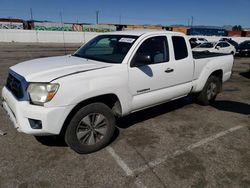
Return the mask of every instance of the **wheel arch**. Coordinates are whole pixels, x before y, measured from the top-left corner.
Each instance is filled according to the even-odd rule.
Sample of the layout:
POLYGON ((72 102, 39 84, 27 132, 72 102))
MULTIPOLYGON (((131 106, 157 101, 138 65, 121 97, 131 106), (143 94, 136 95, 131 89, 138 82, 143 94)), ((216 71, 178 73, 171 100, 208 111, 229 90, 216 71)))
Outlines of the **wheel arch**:
POLYGON ((222 85, 223 75, 223 71, 224 70, 220 69, 218 70, 217 70, 211 73, 209 77, 208 78, 211 76, 214 76, 218 78, 219 80, 220 84, 219 88, 220 86, 219 91, 223 90, 222 89, 222 85))
POLYGON ((198 79, 196 83, 198 84, 194 87, 193 92, 195 92, 196 93, 201 91, 205 85, 207 81, 210 76, 216 76, 219 80, 221 84, 220 85, 220 91, 221 91, 223 79, 223 70, 221 69, 218 69, 214 70, 211 72, 207 74, 207 73, 202 76, 198 79))
POLYGON ((116 94, 106 94, 104 95, 96 96, 82 101, 77 104, 70 112, 66 118, 62 127, 61 132, 60 130, 60 135, 62 135, 64 134, 69 123, 78 110, 87 105, 93 103, 99 102, 104 104, 108 106, 113 112, 116 117, 120 117, 122 114, 122 109, 120 101, 116 94))

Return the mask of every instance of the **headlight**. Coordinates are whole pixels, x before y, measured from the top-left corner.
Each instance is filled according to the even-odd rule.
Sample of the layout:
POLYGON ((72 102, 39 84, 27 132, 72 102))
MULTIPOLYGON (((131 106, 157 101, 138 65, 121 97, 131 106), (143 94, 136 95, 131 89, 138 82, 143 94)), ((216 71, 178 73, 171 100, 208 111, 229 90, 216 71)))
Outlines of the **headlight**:
POLYGON ((47 83, 49 84, 43 83, 30 83, 27 90, 30 97, 31 102, 35 104, 42 105, 46 102, 50 101, 55 95, 59 87, 59 84, 53 83, 47 83))

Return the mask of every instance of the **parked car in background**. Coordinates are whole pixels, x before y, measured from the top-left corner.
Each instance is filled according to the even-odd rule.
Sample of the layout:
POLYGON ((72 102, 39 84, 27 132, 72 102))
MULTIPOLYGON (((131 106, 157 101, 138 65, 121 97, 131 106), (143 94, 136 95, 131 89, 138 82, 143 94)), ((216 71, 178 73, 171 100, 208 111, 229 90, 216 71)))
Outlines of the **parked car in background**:
POLYGON ((250 56, 250 40, 246 41, 243 41, 245 42, 240 43, 236 51, 236 55, 243 56, 250 56))
POLYGON ((235 47, 235 49, 237 49, 239 45, 238 43, 230 38, 222 38, 218 41, 225 41, 229 43, 235 47))
POLYGON ((198 43, 196 44, 201 44, 207 42, 209 42, 204 38, 197 37, 193 37, 188 40, 191 41, 198 43))
POLYGON ((206 52, 204 51, 219 53, 231 54, 235 55, 236 51, 235 47, 229 43, 225 41, 220 41, 218 42, 207 42, 199 45, 192 49, 193 51, 198 52, 206 52))
POLYGON ((196 39, 195 38, 191 38, 190 40, 189 38, 189 42, 191 46, 191 48, 193 48, 199 45, 196 41, 196 39))

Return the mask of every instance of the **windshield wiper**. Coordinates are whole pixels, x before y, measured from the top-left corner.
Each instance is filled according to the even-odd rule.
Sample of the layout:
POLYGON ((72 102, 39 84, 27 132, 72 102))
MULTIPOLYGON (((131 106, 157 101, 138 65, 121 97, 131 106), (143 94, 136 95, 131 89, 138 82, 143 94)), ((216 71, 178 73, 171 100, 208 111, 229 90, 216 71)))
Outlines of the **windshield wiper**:
POLYGON ((81 55, 77 54, 73 54, 72 56, 83 58, 81 55))

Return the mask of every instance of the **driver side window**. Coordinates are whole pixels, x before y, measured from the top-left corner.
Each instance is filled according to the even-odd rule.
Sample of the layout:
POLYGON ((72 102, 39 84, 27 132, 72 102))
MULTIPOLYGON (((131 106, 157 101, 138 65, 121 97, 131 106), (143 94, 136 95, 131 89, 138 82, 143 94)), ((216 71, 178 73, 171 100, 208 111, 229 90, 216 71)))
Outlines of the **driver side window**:
POLYGON ((223 47, 228 47, 231 46, 227 43, 223 43, 223 47))
MULTIPOLYGON (((158 37, 153 37, 145 40, 141 45, 137 51, 134 57, 146 57, 150 58, 149 62, 148 62, 144 64, 154 64, 160 63, 167 62, 169 61, 169 53, 167 39, 165 36, 156 36, 158 37)), ((135 64, 143 64, 145 63, 135 61, 135 64)), ((138 58, 139 60, 143 60, 143 58, 138 58)))

